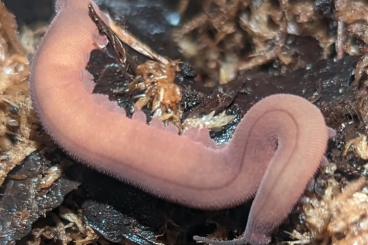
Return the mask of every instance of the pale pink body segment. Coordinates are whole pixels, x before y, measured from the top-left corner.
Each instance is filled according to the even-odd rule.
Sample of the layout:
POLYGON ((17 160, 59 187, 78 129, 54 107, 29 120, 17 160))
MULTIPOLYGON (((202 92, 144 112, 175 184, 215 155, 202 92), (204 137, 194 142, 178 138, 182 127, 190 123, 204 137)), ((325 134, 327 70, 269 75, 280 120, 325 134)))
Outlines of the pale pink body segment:
MULTIPOLYGON (((45 129, 66 152, 94 168, 139 187, 148 192, 171 201, 192 207, 204 209, 221 209, 241 204, 255 196, 245 233, 243 239, 225 243, 230 244, 268 244, 272 230, 280 224, 297 201, 317 169, 326 149, 328 134, 324 119, 319 109, 304 99, 293 95, 273 95, 259 102, 248 112, 239 125, 231 142, 225 147, 218 149, 207 147, 202 143, 192 140, 197 136, 180 136, 169 130, 163 130, 158 127, 150 126, 141 120, 133 120, 126 117, 121 109, 116 108, 102 97, 91 95, 91 88, 88 84, 89 74, 82 72, 87 65, 86 56, 96 47, 96 26, 88 15, 88 4, 92 3, 98 14, 102 15, 97 6, 89 0, 58 0, 58 13, 50 26, 37 51, 32 67, 30 82, 31 94, 36 111, 45 129)), ((200 138, 209 137, 207 131, 203 130, 194 133, 200 138)))

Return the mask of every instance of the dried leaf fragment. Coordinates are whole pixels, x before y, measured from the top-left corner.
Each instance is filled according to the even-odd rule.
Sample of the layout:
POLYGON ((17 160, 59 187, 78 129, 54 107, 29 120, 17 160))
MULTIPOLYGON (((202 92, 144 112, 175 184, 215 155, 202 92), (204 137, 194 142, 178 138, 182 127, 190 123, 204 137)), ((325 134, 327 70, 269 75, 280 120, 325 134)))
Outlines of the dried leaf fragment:
POLYGON ((368 158, 368 150, 367 137, 366 135, 362 135, 358 137, 350 140, 346 143, 345 148, 343 152, 343 156, 345 156, 349 150, 353 147, 358 155, 359 155, 359 157, 365 160, 367 160, 368 158))

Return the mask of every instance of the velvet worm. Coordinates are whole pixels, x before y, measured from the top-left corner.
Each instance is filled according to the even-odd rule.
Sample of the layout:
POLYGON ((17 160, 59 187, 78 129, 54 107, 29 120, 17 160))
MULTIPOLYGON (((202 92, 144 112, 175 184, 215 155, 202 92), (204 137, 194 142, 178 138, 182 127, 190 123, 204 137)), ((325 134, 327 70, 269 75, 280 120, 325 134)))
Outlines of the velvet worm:
POLYGON ((138 187, 157 196, 186 206, 203 209, 221 209, 236 206, 254 197, 246 229, 242 239, 231 241, 213 241, 198 237, 194 240, 219 244, 268 244, 272 230, 279 225, 288 214, 303 192, 308 182, 313 176, 324 156, 328 139, 328 130, 320 110, 308 101, 298 96, 281 94, 268 97, 259 102, 249 110, 240 123, 230 143, 220 148, 214 147, 207 130, 191 130, 180 137, 175 130, 146 124, 142 112, 136 113, 132 119, 125 116, 124 110, 118 107, 116 103, 107 100, 107 96, 91 94, 93 86, 92 76, 85 70, 90 52, 97 47, 95 42, 97 29, 88 12, 88 5, 92 4, 99 16, 106 20, 96 4, 89 0, 56 0, 57 14, 38 48, 32 64, 30 81, 31 95, 35 109, 46 131, 67 153, 91 167, 138 187))

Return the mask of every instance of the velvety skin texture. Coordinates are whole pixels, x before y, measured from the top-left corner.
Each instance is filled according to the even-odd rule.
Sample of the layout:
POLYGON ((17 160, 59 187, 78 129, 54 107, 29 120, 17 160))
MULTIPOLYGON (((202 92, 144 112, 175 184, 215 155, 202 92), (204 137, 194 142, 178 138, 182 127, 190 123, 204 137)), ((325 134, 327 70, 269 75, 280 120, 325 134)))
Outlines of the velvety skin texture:
MULTIPOLYGON (((235 206, 255 197, 243 239, 221 242, 211 242, 213 244, 269 244, 272 230, 279 225, 288 214, 304 190, 308 182, 314 174, 323 158, 328 139, 328 130, 320 110, 302 97, 282 94, 271 96, 257 103, 245 116, 235 132, 232 141, 224 147, 216 148, 210 139, 207 130, 191 130, 181 137, 170 127, 166 130, 156 121, 151 125, 147 125, 141 112, 135 113, 135 119, 126 118, 124 111, 101 95, 92 95, 90 87, 91 77, 85 70, 90 52, 96 48, 96 26, 88 15, 88 5, 92 3, 98 15, 103 15, 95 4, 89 0, 57 0, 57 15, 50 26, 38 49, 32 64, 30 83, 31 93, 35 109, 46 131, 66 152, 92 167, 167 200, 191 207, 203 209, 221 209, 235 206)), ((210 242, 206 238, 194 237, 198 241, 210 242)))

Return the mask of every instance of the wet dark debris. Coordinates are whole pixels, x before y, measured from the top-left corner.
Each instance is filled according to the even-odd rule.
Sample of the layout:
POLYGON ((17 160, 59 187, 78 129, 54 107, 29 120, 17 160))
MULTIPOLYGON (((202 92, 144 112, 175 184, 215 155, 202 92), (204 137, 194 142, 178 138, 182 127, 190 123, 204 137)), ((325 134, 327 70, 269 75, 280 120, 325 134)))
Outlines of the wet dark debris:
POLYGON ((124 236, 124 238, 141 245, 149 245, 156 244, 156 240, 155 235, 153 230, 148 228, 141 224, 136 220, 131 218, 116 210, 111 205, 107 205, 104 203, 98 203, 91 200, 86 200, 88 201, 84 202, 82 207, 83 211, 83 219, 86 224, 87 225, 101 234, 108 240, 112 242, 120 242, 124 236))
POLYGON ((46 188, 42 188, 45 175, 52 166, 51 162, 46 160, 44 157, 37 153, 32 153, 18 166, 11 171, 1 189, 0 202, 0 244, 13 244, 29 233, 32 228, 32 224, 41 217, 46 216, 48 212, 57 207, 64 201, 65 195, 76 189, 81 183, 62 178, 57 179, 46 188))
POLYGON ((103 237, 107 240, 113 242, 119 242, 125 239, 142 244, 153 244, 155 241, 155 237, 157 230, 164 226, 164 219, 158 212, 157 204, 159 199, 127 184, 101 173, 99 173, 81 164, 75 164, 67 169, 64 174, 70 179, 77 181, 82 184, 77 191, 73 192, 65 206, 81 211, 78 215, 87 226, 95 230, 99 236, 103 237))

